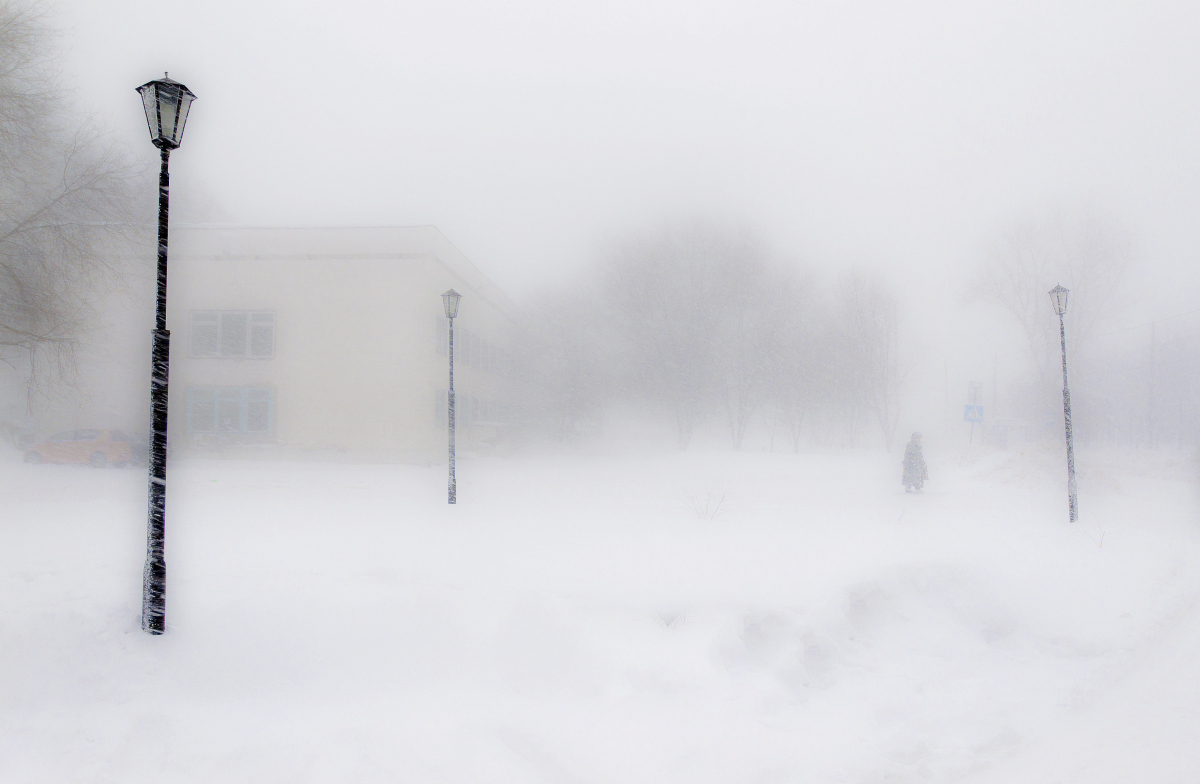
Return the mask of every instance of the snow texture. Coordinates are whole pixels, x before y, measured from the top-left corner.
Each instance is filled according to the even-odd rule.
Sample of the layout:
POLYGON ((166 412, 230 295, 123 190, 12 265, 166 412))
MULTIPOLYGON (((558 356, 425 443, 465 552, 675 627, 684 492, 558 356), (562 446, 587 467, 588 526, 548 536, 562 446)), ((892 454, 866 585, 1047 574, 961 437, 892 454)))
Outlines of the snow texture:
POLYGON ((896 457, 877 453, 775 454, 685 453, 624 459, 562 455, 508 460, 460 459, 459 505, 446 505, 446 468, 184 460, 172 463, 165 547, 172 564, 165 636, 139 630, 139 576, 144 552, 145 476, 139 471, 22 464, 13 452, 0 467, 5 499, 0 687, 0 777, 6 782, 682 782, 1179 782, 1200 780, 1200 673, 1200 587, 1196 460, 1184 455, 1081 452, 1079 486, 1086 511, 1074 526, 1063 515, 1062 451, 970 452, 947 458, 927 443, 931 477, 923 495, 906 495, 896 481, 896 457))

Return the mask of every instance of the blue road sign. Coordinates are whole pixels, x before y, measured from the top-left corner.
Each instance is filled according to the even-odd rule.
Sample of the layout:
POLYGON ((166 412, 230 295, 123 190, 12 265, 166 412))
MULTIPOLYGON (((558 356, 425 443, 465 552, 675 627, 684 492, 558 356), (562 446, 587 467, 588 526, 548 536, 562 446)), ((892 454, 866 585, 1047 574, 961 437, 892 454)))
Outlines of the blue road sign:
POLYGON ((983 419, 983 406, 965 405, 964 421, 975 423, 982 423, 983 419))

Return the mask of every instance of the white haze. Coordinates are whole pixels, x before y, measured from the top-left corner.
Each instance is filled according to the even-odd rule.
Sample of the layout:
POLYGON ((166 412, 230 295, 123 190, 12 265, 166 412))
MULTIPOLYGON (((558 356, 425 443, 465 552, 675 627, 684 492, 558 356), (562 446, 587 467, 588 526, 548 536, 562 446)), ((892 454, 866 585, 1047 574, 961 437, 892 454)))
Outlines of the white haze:
MULTIPOLYGON (((1053 773, 1070 782, 1197 779, 1200 761, 1171 747, 1200 728, 1184 707, 1200 694, 1187 652, 1199 635, 1196 447, 1200 444, 1200 145, 1200 4, 1108 2, 402 2, 57 0, 46 19, 63 32, 62 74, 85 111, 156 172, 136 87, 166 71, 197 93, 182 148, 171 155, 172 221, 255 226, 434 225, 539 325, 525 341, 526 441, 509 456, 464 454, 458 512, 444 505, 444 466, 173 460, 168 562, 180 565, 168 636, 154 641, 136 630, 144 474, 21 464, 15 451, 0 461, 19 524, 0 567, 16 588, 3 600, 16 640, 3 664, 18 699, 0 714, 0 761, 17 760, 23 779, 97 771, 114 780, 254 780, 575 781, 1022 781, 1053 773), (600 291, 619 248, 631 256, 692 225, 714 233, 763 282, 773 309, 820 374, 801 449, 770 429, 771 403, 763 402, 739 453, 732 449, 717 390, 681 389, 701 407, 694 439, 679 451, 668 404, 648 400, 657 319, 612 295, 658 291, 645 284, 600 291), (890 455, 871 412, 840 387, 856 314, 837 298, 851 272, 875 301, 896 303, 900 377, 890 455), (1083 521, 1067 526, 1057 325, 1044 292, 1060 282, 1074 291, 1069 319, 1083 521), (979 290, 989 263, 1031 249, 1051 260, 1020 282, 1036 303, 1025 325, 979 290), (1051 433, 983 446, 961 419, 970 381, 988 412, 1051 433), (912 430, 926 431, 930 492, 910 497, 899 488, 899 453, 912 430), (415 728, 410 746, 394 747, 394 726, 415 728), (392 650, 412 666, 397 675, 392 650)), ((113 296, 112 344, 82 357, 83 377, 133 389, 107 410, 116 424, 145 423, 151 251, 133 297, 113 296)), ((768 312, 750 290, 715 285, 703 279, 713 303, 751 321, 768 312)), ((719 342, 693 331, 682 367, 719 342)), ((725 344, 724 368, 752 355, 725 344)), ((771 343, 776 370, 796 367, 771 343)))
POLYGON ((1196 255, 1197 231, 1187 218, 1197 197, 1196 164, 1198 66, 1192 51, 1200 11, 1186 4, 906 3, 342 3, 213 2, 201 5, 119 2, 62 4, 62 19, 70 28, 69 70, 84 100, 124 133, 141 123, 131 89, 166 68, 200 95, 184 147, 172 160, 180 196, 202 186, 237 220, 254 224, 435 222, 505 287, 523 291, 579 260, 598 235, 660 215, 699 210, 752 222, 782 249, 826 261, 858 260, 910 268, 931 280, 954 276, 985 239, 1016 217, 1086 201, 1132 228, 1144 258, 1165 271, 1196 255))
POLYGON ((830 271, 856 266, 880 270, 901 291, 912 367, 909 410, 953 390, 956 404, 969 380, 1014 379, 1024 370, 1023 346, 992 311, 962 302, 971 269, 1006 228, 1062 210, 1095 214, 1129 235, 1132 262, 1118 327, 1190 310, 1199 281, 1194 261, 1200 254, 1198 159, 1200 66, 1191 49, 1200 31, 1200 10, 1188 4, 1062 3, 416 3, 219 2, 200 4, 65 1, 55 19, 68 29, 67 75, 85 105, 137 145, 145 141, 133 87, 167 69, 199 94, 182 149, 171 158, 177 217, 261 225, 434 224, 517 301, 558 286, 596 259, 598 246, 666 220, 697 215, 749 226, 780 256, 830 271))

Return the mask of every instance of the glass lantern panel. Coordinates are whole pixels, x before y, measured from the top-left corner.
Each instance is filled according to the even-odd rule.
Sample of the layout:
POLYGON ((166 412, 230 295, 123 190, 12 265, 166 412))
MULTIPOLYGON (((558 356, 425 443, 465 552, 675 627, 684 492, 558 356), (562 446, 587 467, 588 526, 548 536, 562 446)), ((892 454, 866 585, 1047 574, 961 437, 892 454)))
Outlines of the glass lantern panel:
POLYGON ((143 100, 148 126, 152 139, 156 140, 159 136, 157 105, 155 91, 153 86, 147 86, 139 90, 143 100))
POLYGON ((1069 291, 1060 285, 1049 292, 1052 300, 1052 304, 1057 315, 1063 315, 1066 311, 1069 291))
POLYGON ((174 143, 178 146, 181 142, 183 132, 190 108, 190 105, 195 96, 183 89, 180 99, 180 107, 178 113, 178 122, 176 131, 174 137, 174 143))
POLYGON ((158 89, 159 97, 158 102, 162 136, 165 140, 175 143, 176 139, 176 128, 180 98, 180 90, 169 85, 159 85, 158 89))

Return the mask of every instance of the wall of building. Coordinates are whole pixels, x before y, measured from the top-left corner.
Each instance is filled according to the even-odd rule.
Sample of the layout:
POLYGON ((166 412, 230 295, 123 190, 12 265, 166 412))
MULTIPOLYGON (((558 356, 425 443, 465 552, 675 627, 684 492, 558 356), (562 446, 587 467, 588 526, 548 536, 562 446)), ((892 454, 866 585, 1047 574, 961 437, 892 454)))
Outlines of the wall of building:
POLYGON ((300 455, 423 462, 445 460, 445 421, 436 407, 446 388, 441 292, 453 287, 464 296, 456 325, 456 359, 456 389, 461 413, 459 439, 465 449, 483 448, 502 439, 505 425, 498 417, 513 406, 511 384, 496 358, 511 352, 516 312, 509 301, 432 227, 357 229, 266 229, 194 227, 172 230, 168 325, 172 332, 170 441, 176 451, 224 455, 300 455), (197 356, 196 347, 211 349, 211 343, 196 343, 197 316, 237 319, 271 316, 275 336, 270 357, 197 356), (269 409, 269 426, 262 430, 264 401, 269 409), (231 428, 235 406, 239 421, 231 428))

